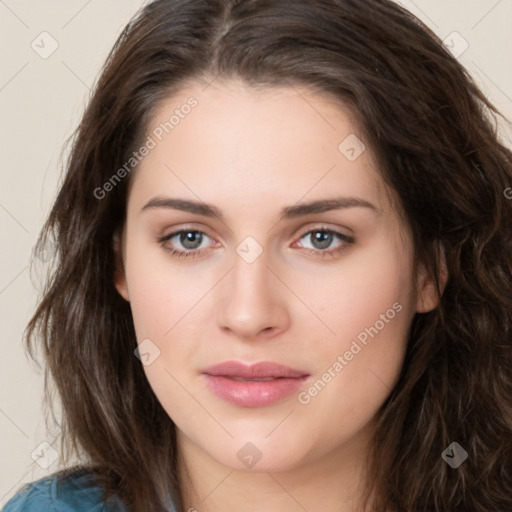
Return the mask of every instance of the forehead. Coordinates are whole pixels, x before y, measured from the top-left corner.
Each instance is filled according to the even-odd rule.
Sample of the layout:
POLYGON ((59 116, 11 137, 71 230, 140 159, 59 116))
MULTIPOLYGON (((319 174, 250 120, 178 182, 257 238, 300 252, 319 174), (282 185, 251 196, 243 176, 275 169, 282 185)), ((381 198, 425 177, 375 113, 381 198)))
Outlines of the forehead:
POLYGON ((193 83, 161 102, 148 124, 146 140, 152 139, 152 149, 141 161, 133 177, 133 188, 138 190, 136 197, 171 191, 180 194, 212 197, 212 193, 221 200, 247 202, 263 194, 274 197, 281 203, 292 204, 307 195, 310 200, 319 195, 347 193, 363 195, 377 203, 384 201, 385 187, 377 169, 377 165, 351 110, 329 96, 321 95, 303 87, 253 87, 237 81, 215 81, 211 84, 193 83))

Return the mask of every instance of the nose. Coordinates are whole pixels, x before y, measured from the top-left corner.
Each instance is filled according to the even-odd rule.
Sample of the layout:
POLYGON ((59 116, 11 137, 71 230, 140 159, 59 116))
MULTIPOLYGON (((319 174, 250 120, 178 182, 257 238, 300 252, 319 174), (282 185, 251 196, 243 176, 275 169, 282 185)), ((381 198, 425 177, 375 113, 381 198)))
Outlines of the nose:
POLYGON ((286 293, 286 287, 276 275, 276 271, 270 268, 265 250, 255 261, 248 263, 236 253, 234 257, 233 268, 223 281, 219 299, 217 320, 220 328, 246 340, 266 339, 274 336, 287 329, 290 321, 289 312, 286 302, 289 298, 286 293))

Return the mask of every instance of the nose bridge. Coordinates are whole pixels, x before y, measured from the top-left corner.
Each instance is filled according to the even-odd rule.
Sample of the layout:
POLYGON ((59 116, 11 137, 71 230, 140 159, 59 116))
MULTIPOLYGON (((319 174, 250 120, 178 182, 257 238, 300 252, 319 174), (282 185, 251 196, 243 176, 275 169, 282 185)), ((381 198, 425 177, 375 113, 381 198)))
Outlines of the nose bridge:
POLYGON ((242 244, 237 249, 237 253, 234 259, 234 266, 232 274, 232 284, 234 293, 241 298, 255 298, 266 293, 268 285, 268 260, 267 253, 262 251, 260 255, 255 255, 251 247, 246 255, 240 253, 244 247, 242 244))
POLYGON ((269 263, 269 255, 262 247, 258 249, 252 240, 240 243, 234 256, 232 271, 225 284, 222 303, 219 309, 219 322, 221 326, 235 332, 242 336, 253 336, 264 329, 282 327, 286 316, 279 287, 275 277, 268 267, 269 263))

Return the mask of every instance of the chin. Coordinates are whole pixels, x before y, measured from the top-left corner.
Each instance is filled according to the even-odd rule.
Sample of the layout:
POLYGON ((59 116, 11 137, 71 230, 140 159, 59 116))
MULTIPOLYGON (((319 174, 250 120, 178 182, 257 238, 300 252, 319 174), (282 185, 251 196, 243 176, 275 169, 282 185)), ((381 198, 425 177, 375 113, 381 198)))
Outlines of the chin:
POLYGON ((245 435, 242 439, 238 439, 230 440, 220 452, 218 445, 211 451, 207 450, 210 456, 216 460, 221 464, 237 471, 252 473, 267 472, 284 472, 292 470, 303 464, 307 454, 303 453, 304 445, 301 445, 302 450, 298 450, 294 443, 284 443, 282 438, 276 438, 271 441, 263 436, 259 438, 255 437, 250 441, 245 435))

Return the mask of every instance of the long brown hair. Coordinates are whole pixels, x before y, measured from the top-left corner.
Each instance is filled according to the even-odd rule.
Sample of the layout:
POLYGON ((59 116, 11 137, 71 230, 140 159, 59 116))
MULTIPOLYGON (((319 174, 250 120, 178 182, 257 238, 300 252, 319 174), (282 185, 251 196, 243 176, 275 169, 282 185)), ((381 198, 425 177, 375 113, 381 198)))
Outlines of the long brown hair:
POLYGON ((36 345, 42 348, 45 361, 48 402, 54 385, 62 402, 62 452, 86 457, 83 466, 93 471, 108 495, 116 495, 134 512, 164 511, 170 495, 181 506, 175 427, 149 386, 140 361, 133 354, 137 345, 129 303, 120 298, 112 282, 116 263, 111 241, 125 221, 127 195, 134 170, 104 193, 98 193, 147 137, 149 119, 164 99, 198 79, 238 78, 255 87, 302 85, 335 98, 352 108, 380 165, 379 172, 395 192, 414 237, 415 254, 438 280, 440 273, 439 253, 444 252, 449 278, 436 310, 414 316, 406 357, 399 380, 378 413, 378 422, 368 466, 367 497, 375 497, 375 510, 455 512, 512 511, 512 203, 505 191, 512 186, 512 152, 500 142, 494 124, 498 113, 435 34, 409 12, 389 0, 155 0, 139 11, 115 42, 75 135, 63 182, 38 242, 40 248, 51 237, 56 247, 54 265, 38 307, 26 330, 27 349, 34 358, 36 345), (440 456, 455 441, 469 454, 467 460, 454 470, 440 456))

